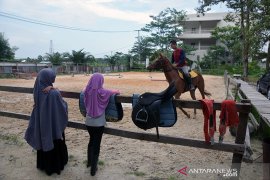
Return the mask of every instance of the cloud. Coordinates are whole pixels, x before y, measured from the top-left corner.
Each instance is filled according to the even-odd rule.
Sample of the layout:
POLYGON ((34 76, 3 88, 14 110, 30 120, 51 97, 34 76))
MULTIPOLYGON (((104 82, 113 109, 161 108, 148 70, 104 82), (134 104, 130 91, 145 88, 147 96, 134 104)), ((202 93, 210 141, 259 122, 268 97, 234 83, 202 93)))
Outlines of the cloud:
POLYGON ((43 0, 42 3, 46 6, 48 6, 56 10, 51 12, 51 13, 56 14, 56 13, 61 14, 65 14, 65 18, 69 17, 73 20, 75 16, 77 20, 82 19, 86 21, 94 21, 93 15, 94 17, 96 16, 104 18, 119 20, 135 22, 140 24, 144 24, 149 22, 151 20, 149 17, 150 12, 139 12, 128 10, 122 10, 117 8, 117 6, 112 6, 113 3, 119 3, 119 0, 89 0, 91 1, 79 0, 76 1, 72 0, 43 0))
POLYGON ((150 20, 149 13, 147 12, 139 12, 123 10, 113 8, 106 6, 102 4, 96 3, 87 3, 85 7, 88 10, 92 13, 93 13, 101 17, 111 18, 121 20, 129 21, 133 21, 139 23, 148 23, 150 20))

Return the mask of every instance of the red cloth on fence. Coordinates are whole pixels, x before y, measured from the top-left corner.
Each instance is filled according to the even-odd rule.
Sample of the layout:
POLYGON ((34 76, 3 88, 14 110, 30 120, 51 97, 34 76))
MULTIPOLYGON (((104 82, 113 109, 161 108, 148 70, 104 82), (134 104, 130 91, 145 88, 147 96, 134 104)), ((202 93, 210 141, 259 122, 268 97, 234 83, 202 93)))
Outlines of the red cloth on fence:
POLYGON ((221 104, 221 112, 219 117, 220 119, 224 119, 225 118, 226 127, 227 126, 237 126, 239 123, 239 118, 237 112, 236 105, 234 104, 236 104, 234 100, 224 100, 221 104))
POLYGON ((225 136, 226 131, 226 127, 229 126, 237 126, 239 123, 239 119, 236 108, 234 100, 224 100, 221 104, 221 112, 219 117, 220 119, 219 129, 220 137, 221 138, 223 139, 224 134, 225 136))
POLYGON ((212 136, 213 137, 214 137, 214 133, 216 130, 216 112, 217 111, 213 110, 213 104, 214 100, 207 99, 203 99, 201 100, 202 108, 204 116, 204 129, 205 141, 209 143, 212 136), (212 126, 209 125, 210 121, 212 117, 213 122, 212 126))

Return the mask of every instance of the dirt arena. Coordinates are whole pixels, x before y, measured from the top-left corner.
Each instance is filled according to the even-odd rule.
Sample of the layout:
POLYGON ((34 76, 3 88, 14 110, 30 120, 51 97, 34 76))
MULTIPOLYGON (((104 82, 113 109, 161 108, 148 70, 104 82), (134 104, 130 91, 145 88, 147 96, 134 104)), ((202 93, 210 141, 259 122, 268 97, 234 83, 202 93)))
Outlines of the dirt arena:
MULTIPOLYGON (((28 124, 27 121, 12 118, 0 117, 0 180, 19 179, 76 179, 80 180, 89 179, 127 180, 132 179, 168 179, 172 180, 177 179, 227 179, 220 174, 216 173, 190 173, 185 176, 177 171, 185 167, 189 169, 226 168, 230 168, 232 157, 232 153, 194 148, 190 147, 149 142, 118 137, 104 134, 102 141, 99 166, 98 172, 95 177, 90 177, 90 169, 86 167, 86 155, 89 136, 86 131, 69 128, 66 129, 66 139, 69 155, 69 161, 61 175, 53 174, 50 178, 43 172, 36 169, 36 153, 25 141, 23 137, 28 124)), ((163 73, 158 73, 124 72, 119 74, 105 74, 105 87, 112 89, 119 89, 122 95, 130 96, 135 93, 140 94, 146 92, 159 92, 163 90, 168 86, 163 73)), ((192 109, 186 109, 191 116, 190 120, 179 110, 177 110, 178 121, 173 127, 167 128, 160 128, 160 134, 164 135, 177 136, 188 138, 204 139, 203 130, 203 118, 201 110, 197 110, 197 114, 195 117, 192 109)), ((32 110, 33 102, 32 94, 13 93, 0 91, 0 109, 3 110, 26 114, 30 114, 32 110)), ((76 75, 72 78, 70 74, 63 76, 57 76, 54 86, 64 91, 80 92, 88 82, 89 76, 83 75, 76 75)), ((225 90, 223 77, 205 75, 206 90, 212 93, 212 99, 220 102, 225 99, 225 90)), ((122 121, 115 123, 108 123, 107 126, 138 132, 145 132, 134 125, 131 119, 131 115, 132 109, 130 104, 123 104, 124 112, 124 117, 122 121)), ((243 163, 241 170, 241 179, 263 179, 263 172, 260 161, 251 164, 243 163)), ((78 107, 78 100, 64 98, 69 104, 69 119, 84 123, 84 118, 80 113, 78 107)), ((0 85, 23 87, 33 87, 35 79, 26 80, 24 79, 0 79, 0 85)), ((255 139, 251 139, 252 150, 254 151, 253 158, 260 159, 262 152, 261 142, 255 139)), ((234 138, 227 131, 224 142, 234 142, 234 138)), ((181 99, 191 99, 188 92, 181 96, 181 99)), ((196 96, 199 100, 202 96, 196 90, 196 96)), ((217 122, 219 122, 219 112, 218 110, 217 115, 217 122)), ((147 130, 147 132, 155 133, 155 130, 147 130)), ((218 131, 214 139, 218 140, 218 131)))

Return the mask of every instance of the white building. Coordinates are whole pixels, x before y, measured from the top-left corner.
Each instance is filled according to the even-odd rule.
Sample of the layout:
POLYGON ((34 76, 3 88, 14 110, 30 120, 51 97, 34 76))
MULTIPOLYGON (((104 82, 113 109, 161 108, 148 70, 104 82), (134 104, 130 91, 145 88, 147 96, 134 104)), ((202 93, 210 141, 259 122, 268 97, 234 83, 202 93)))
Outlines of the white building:
POLYGON ((211 32, 217 27, 223 27, 229 25, 233 25, 233 23, 228 23, 223 20, 227 14, 228 13, 209 13, 204 15, 193 14, 187 15, 187 16, 184 22, 183 29, 183 33, 179 38, 184 44, 191 45, 194 49, 195 47, 196 51, 192 52, 192 55, 187 55, 187 56, 190 60, 195 61, 201 60, 203 56, 207 53, 207 50, 211 47, 209 46, 218 45, 220 43, 213 38, 211 38, 211 32))

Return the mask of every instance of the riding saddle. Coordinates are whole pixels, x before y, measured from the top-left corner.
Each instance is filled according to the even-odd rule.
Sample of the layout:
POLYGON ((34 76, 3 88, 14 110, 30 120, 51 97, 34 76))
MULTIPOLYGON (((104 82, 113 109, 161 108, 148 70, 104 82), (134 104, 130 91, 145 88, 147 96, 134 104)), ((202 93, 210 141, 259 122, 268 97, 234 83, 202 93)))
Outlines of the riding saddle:
MULTIPOLYGON (((197 77, 198 75, 198 73, 196 71, 192 70, 189 72, 190 77, 193 78, 197 77)), ((178 71, 180 78, 184 79, 183 72, 182 71, 178 71)))
MULTIPOLYGON (((123 116, 123 109, 121 103, 116 102, 116 94, 114 94, 110 96, 109 102, 105 110, 105 117, 107 122, 116 122, 122 120, 123 116)), ((80 94, 79 103, 79 108, 81 113, 85 118, 86 116, 86 110, 84 102, 84 94, 83 90, 80 94)))
POLYGON ((175 88, 174 82, 172 82, 167 89, 159 93, 153 93, 147 92, 141 95, 135 94, 133 96, 133 100, 132 104, 133 106, 132 115, 132 119, 135 125, 140 128, 145 130, 150 129, 156 127, 157 135, 159 138, 158 127, 169 127, 173 126, 176 122, 177 120, 176 109, 173 103, 173 96, 177 91, 176 86, 175 88))

